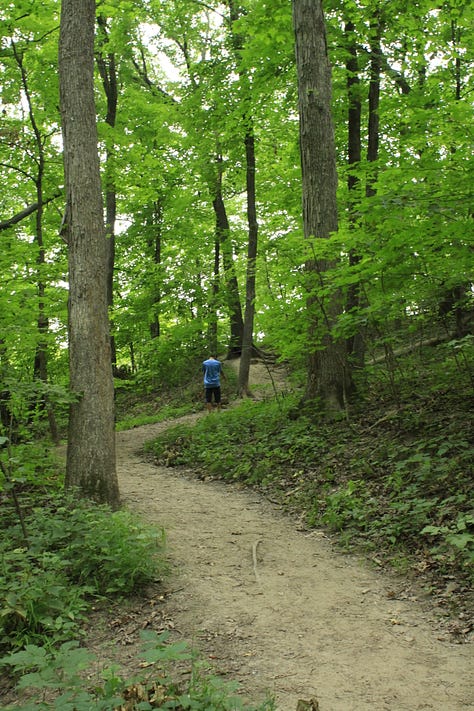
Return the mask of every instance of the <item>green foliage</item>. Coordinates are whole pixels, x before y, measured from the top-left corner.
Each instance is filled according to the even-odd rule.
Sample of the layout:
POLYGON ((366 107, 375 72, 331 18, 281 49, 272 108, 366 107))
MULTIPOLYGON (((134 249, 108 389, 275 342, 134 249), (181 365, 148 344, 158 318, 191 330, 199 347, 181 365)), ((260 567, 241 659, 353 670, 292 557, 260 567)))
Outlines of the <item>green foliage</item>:
MULTIPOLYGON (((421 530, 422 535, 431 537, 435 541, 431 545, 431 549, 434 556, 439 560, 444 560, 453 561, 460 557, 466 567, 474 567, 474 513, 459 512, 455 520, 448 522, 442 525, 427 525, 421 530)), ((460 497, 456 497, 456 502, 460 503, 460 497)))
POLYGON ((177 418, 195 411, 195 404, 190 402, 179 405, 165 405, 164 407, 160 407, 159 411, 153 415, 138 415, 121 418, 119 422, 116 425, 116 431, 121 431, 130 429, 144 425, 157 423, 177 418))
POLYGON ((46 486, 54 486, 58 479, 57 463, 50 445, 43 440, 28 441, 11 445, 8 438, 0 436, 0 492, 5 489, 8 481, 10 486, 31 486, 40 488, 46 486))
POLYGON ((163 574, 166 568, 164 560, 164 533, 148 526, 126 511, 111 512, 107 506, 93 506, 87 502, 61 497, 53 497, 36 503, 24 516, 27 542, 19 523, 13 524, 14 518, 11 514, 2 522, 5 527, 0 546, 1 563, 0 578, 0 645, 16 648, 28 643, 42 641, 49 644, 68 639, 76 632, 90 596, 130 594, 163 574))
POLYGON ((151 632, 142 632, 143 646, 141 657, 145 663, 145 670, 132 680, 122 678, 115 667, 104 667, 99 676, 93 665, 97 661, 94 655, 73 641, 62 644, 57 650, 49 650, 30 644, 22 651, 13 653, 0 659, 0 666, 7 667, 22 675, 16 689, 35 693, 35 701, 20 702, 11 707, 5 707, 5 711, 29 711, 54 708, 63 711, 112 711, 122 704, 126 704, 129 710, 173 709, 184 711, 192 709, 199 711, 272 711, 274 705, 270 700, 256 707, 246 705, 235 693, 238 687, 213 675, 199 663, 194 663, 188 683, 177 684, 173 681, 172 664, 192 659, 192 655, 184 642, 168 643, 168 633, 158 634, 151 632), (51 701, 45 696, 54 692, 51 701), (83 680, 87 672, 88 684, 83 680))
POLYGON ((79 588, 72 585, 67 575, 67 563, 59 555, 46 551, 36 555, 24 548, 8 550, 3 541, 0 545, 1 564, 0 571, 0 648, 20 648, 29 643, 40 642, 51 644, 61 640, 66 640, 77 633, 78 626, 88 605, 83 598, 88 591, 85 587, 79 588))
POLYGON ((32 711, 36 709, 76 709, 76 711, 85 711, 89 709, 112 710, 116 704, 120 702, 120 697, 111 695, 106 704, 94 694, 84 689, 83 673, 87 670, 94 660, 93 655, 85 649, 79 647, 77 641, 64 642, 57 650, 48 650, 40 646, 29 644, 21 651, 12 653, 0 660, 0 665, 11 669, 21 677, 16 687, 20 693, 24 690, 34 690, 35 695, 34 699, 9 708, 17 708, 23 711, 32 711), (53 706, 47 697, 47 692, 55 691, 53 706))
MULTIPOLYGON (((265 405, 247 400, 237 409, 209 415, 199 421, 193 426, 182 424, 168 429, 148 447, 160 461, 164 461, 169 465, 185 465, 197 468, 209 475, 230 479, 238 479, 251 483, 264 482, 278 475, 278 467, 282 468, 297 460, 298 451, 304 447, 295 434, 306 427, 301 421, 296 421, 289 425, 284 434, 279 432, 282 421, 286 421, 286 414, 295 404, 294 398, 285 398, 284 400, 270 401, 265 405), (242 453, 242 442, 246 443, 242 453)), ((318 445, 317 440, 309 443, 302 432, 302 438, 314 453, 318 445)))
POLYGON ((53 509, 35 508, 29 520, 34 521, 34 532, 29 534, 30 550, 34 552, 46 549, 59 553, 68 563, 67 572, 69 579, 79 585, 86 585, 98 595, 117 593, 128 594, 159 576, 159 561, 156 556, 163 552, 164 534, 139 520, 131 513, 123 510, 112 512, 108 506, 91 506, 79 500, 67 500, 53 509))
POLYGON ((474 549, 472 515, 473 447, 468 392, 462 392, 465 386, 464 371, 457 368, 454 355, 443 356, 446 350, 442 347, 432 354, 425 352, 423 365, 412 354, 401 360, 392 383, 381 380, 383 369, 375 371, 366 386, 366 399, 353 406, 350 425, 346 421, 326 423, 301 415, 294 420, 296 400, 292 397, 272 402, 245 402, 238 408, 202 418, 195 426, 180 425, 161 434, 149 447, 159 462, 168 465, 183 465, 200 471, 203 475, 241 481, 282 495, 282 500, 305 512, 309 526, 322 526, 336 533, 345 545, 376 549, 388 559, 430 557, 430 570, 470 578, 474 576, 474 549), (399 404, 393 407, 393 382, 397 388, 399 404))

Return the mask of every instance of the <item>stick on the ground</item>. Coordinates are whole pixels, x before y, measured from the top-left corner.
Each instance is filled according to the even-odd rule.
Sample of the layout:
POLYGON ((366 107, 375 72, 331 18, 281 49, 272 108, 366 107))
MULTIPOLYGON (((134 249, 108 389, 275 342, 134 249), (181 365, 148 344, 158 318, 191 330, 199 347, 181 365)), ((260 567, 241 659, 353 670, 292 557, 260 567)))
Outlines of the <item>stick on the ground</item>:
POLYGON ((255 577, 257 582, 261 582, 257 571, 257 548, 259 544, 260 542, 261 544, 261 539, 259 539, 253 543, 252 548, 252 552, 253 568, 255 577))

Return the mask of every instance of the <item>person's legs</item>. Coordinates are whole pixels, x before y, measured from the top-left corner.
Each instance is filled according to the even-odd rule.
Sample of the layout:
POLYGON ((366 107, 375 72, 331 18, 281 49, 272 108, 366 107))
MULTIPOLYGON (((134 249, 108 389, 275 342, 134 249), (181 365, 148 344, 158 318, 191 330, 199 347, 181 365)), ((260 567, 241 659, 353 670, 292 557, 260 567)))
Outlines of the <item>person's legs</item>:
POLYGON ((212 409, 212 389, 210 388, 205 388, 206 410, 210 413, 212 409))
POLYGON ((214 390, 214 397, 216 405, 218 410, 221 410, 221 391, 220 387, 216 387, 214 390))

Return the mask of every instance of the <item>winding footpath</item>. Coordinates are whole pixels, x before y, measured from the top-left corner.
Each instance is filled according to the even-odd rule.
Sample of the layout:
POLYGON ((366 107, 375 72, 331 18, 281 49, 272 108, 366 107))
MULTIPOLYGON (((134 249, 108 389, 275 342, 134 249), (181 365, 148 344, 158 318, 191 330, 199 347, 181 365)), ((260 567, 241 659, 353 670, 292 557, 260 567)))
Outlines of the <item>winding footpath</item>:
POLYGON ((167 611, 178 633, 211 659, 219 673, 241 683, 243 695, 253 703, 262 702, 267 692, 275 697, 278 711, 295 711, 299 699, 318 701, 320 711, 416 711, 429 708, 438 711, 474 711, 474 650, 472 645, 456 645, 440 639, 422 604, 399 589, 400 581, 388 579, 358 559, 340 554, 320 532, 306 533, 296 530, 296 524, 255 493, 228 484, 201 481, 149 463, 138 453, 144 442, 153 438, 165 423, 117 433, 117 457, 120 486, 125 504, 150 522, 165 527, 173 570, 168 586, 173 592, 168 596, 167 611))

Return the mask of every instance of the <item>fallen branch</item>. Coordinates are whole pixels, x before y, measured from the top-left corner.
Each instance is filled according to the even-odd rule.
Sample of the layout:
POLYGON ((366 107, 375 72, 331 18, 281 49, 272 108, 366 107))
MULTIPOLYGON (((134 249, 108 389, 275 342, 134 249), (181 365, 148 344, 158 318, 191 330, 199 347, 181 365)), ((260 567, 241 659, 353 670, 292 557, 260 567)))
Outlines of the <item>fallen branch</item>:
POLYGON ((253 569, 257 584, 258 582, 259 584, 260 580, 257 569, 257 549, 258 545, 262 542, 261 539, 259 539, 253 543, 252 547, 252 551, 253 569))

